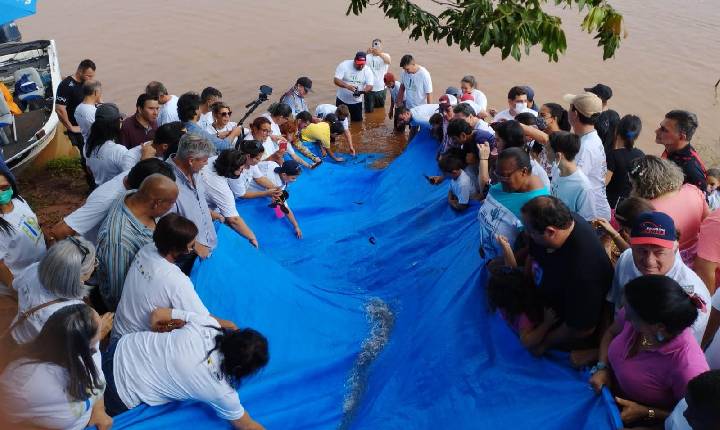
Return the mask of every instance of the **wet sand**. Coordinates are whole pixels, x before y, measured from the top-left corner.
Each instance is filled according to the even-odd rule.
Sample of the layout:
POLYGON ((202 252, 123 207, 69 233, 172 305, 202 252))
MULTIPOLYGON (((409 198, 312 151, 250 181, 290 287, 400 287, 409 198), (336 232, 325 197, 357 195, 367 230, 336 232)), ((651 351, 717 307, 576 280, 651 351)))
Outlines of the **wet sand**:
MULTIPOLYGON (((243 115, 243 106, 255 98, 260 84, 272 85, 275 100, 302 74, 314 79, 313 93, 307 98, 310 106, 335 102, 332 74, 338 62, 367 47, 374 36, 383 39, 386 51, 394 57, 391 71, 399 75, 399 57, 410 52, 432 73, 436 98, 447 86, 456 85, 464 74, 475 74, 492 107, 505 108, 508 87, 517 84, 532 84, 539 102, 561 101, 562 95, 602 81, 612 87, 615 94, 610 105, 622 114, 635 113, 643 119, 644 129, 639 140, 642 149, 659 154, 653 132, 666 111, 683 107, 698 113, 701 126, 694 141, 709 164, 720 164, 720 109, 712 86, 720 77, 720 32, 716 29, 720 18, 718 0, 666 0, 650 3, 646 0, 611 0, 625 15, 629 35, 613 60, 602 62, 602 53, 591 36, 579 30, 580 16, 573 10, 559 11, 566 25, 568 52, 556 63, 550 63, 537 49, 520 63, 510 59, 502 63, 496 51, 485 57, 439 44, 409 41, 393 21, 384 18, 380 10, 371 9, 359 17, 345 15, 346 1, 308 0, 301 2, 286 0, 260 1, 254 0, 201 2, 188 0, 101 2, 87 0, 39 1, 38 15, 19 21, 25 39, 52 38, 57 41, 63 75, 71 74, 79 61, 87 56, 98 62, 98 79, 104 83, 105 100, 117 102, 126 113, 134 111, 134 100, 149 80, 160 80, 175 94, 211 85, 219 88, 233 107, 235 120, 243 115)), ((386 126, 376 127, 381 121, 380 112, 362 126, 353 127, 363 150, 380 150, 398 153, 403 141, 392 137, 386 126)))

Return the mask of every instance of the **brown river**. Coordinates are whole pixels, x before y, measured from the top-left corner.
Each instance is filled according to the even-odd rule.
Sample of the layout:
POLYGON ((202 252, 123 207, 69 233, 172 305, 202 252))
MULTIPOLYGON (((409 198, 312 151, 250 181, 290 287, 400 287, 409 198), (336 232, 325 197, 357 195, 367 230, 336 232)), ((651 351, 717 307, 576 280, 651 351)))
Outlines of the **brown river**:
MULTIPOLYGON (((367 48, 373 38, 381 38, 394 60, 390 70, 399 75, 399 58, 409 52, 432 73, 435 98, 449 85, 457 86, 462 75, 474 74, 493 108, 504 109, 507 91, 512 85, 532 85, 538 102, 561 102, 562 95, 601 82, 613 87, 612 108, 623 114, 639 114, 645 126, 639 140, 642 149, 657 154, 661 150, 654 142, 654 131, 666 111, 677 107, 697 112, 701 125, 693 142, 709 164, 720 165, 720 104, 713 88, 720 77, 720 0, 609 0, 624 15, 628 34, 615 58, 605 62, 592 37, 579 29, 580 15, 574 10, 560 10, 568 41, 568 50, 558 63, 549 63, 537 48, 519 63, 511 59, 502 62, 497 51, 483 57, 478 52, 468 53, 446 45, 411 41, 378 9, 370 9, 360 16, 345 16, 347 0, 212 0, 135 0, 113 1, 81 0, 46 0, 38 2, 38 14, 18 22, 25 40, 47 38, 56 40, 63 75, 71 74, 81 59, 90 57, 98 64, 97 77, 103 84, 105 101, 117 102, 124 112, 133 112, 135 99, 149 80, 161 80, 171 93, 178 94, 210 85, 220 89, 233 107, 235 121, 244 113, 243 106, 256 98, 259 84, 273 86, 275 100, 301 75, 308 75, 315 83, 307 100, 311 108, 321 103, 334 103, 333 73, 339 61, 352 58, 356 51, 367 48)), ((380 111, 353 130, 360 149, 398 153, 403 144, 388 131, 380 111)))

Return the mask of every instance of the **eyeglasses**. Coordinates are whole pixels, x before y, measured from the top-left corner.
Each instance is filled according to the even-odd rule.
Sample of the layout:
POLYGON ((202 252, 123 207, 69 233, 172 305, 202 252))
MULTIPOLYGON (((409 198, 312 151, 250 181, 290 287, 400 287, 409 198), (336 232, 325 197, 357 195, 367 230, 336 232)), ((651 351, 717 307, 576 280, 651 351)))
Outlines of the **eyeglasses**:
MULTIPOLYGON (((67 239, 76 246, 82 255, 81 265, 82 264, 84 264, 85 260, 90 253, 90 250, 79 241, 76 237, 72 236, 71 236, 67 239)), ((97 265, 97 261, 96 259, 96 263, 97 265)))
POLYGON ((495 175, 498 181, 503 182, 508 182, 514 173, 523 169, 525 168, 523 167, 518 167, 505 176, 502 176, 496 169, 495 171, 495 175))
POLYGON ((229 112, 221 112, 219 115, 223 117, 228 117, 232 115, 232 111, 227 111, 229 112))

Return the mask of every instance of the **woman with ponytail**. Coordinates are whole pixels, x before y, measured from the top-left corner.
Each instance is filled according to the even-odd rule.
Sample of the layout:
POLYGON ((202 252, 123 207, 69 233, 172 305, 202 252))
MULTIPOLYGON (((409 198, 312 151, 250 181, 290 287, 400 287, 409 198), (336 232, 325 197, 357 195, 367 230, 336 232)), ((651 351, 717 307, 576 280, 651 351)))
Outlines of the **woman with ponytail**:
POLYGON ((19 358, 9 364, 0 377, 1 407, 5 409, 4 414, 20 428, 41 428, 79 430, 95 425, 100 430, 107 430, 112 426, 112 420, 105 412, 103 396, 105 380, 100 364, 99 344, 102 324, 100 316, 86 304, 80 303, 64 307, 53 313, 35 340, 19 348, 19 358))
POLYGON ((639 117, 632 115, 625 115, 618 124, 613 149, 608 153, 607 162, 606 186, 607 198, 611 208, 615 208, 619 202, 629 196, 631 189, 631 184, 628 175, 629 167, 633 160, 643 157, 645 153, 634 146, 637 139, 642 129, 642 124, 639 117))
POLYGON ((39 225, 37 217, 30 207, 20 195, 15 178, 9 170, 0 168, 0 295, 14 295, 12 290, 13 278, 30 265, 40 260, 45 253, 46 249, 44 237, 39 225))
POLYGON ((222 329, 217 320, 210 316, 168 308, 159 308, 152 312, 150 321, 153 332, 140 332, 123 335, 117 342, 112 342, 103 358, 103 370, 108 381, 105 400, 108 413, 113 416, 144 403, 152 406, 164 404, 174 401, 194 400, 207 403, 214 409, 219 417, 230 422, 236 430, 260 430, 264 427, 253 420, 240 402, 237 390, 244 379, 256 373, 269 362, 268 342, 263 335, 252 329, 222 329))

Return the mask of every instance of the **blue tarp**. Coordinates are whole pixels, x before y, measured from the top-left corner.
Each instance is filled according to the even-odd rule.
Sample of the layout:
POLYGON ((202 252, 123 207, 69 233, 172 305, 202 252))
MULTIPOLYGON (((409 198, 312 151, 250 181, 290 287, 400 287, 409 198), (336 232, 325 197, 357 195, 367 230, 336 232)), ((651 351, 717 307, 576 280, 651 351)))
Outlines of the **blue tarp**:
MULTIPOLYGON (((589 388, 586 375, 571 369, 564 357, 539 359, 532 357, 498 316, 487 313, 478 252, 477 206, 457 215, 446 204, 447 185, 430 186, 422 173, 436 174, 435 143, 423 133, 385 170, 370 169, 373 156, 365 156, 340 165, 327 163, 314 171, 306 171, 290 188, 290 203, 302 227, 304 239, 296 239, 287 220, 277 220, 265 201, 239 202, 240 213, 257 234, 261 249, 256 250, 226 226, 219 226, 219 245, 211 258, 196 265, 192 276, 199 294, 213 314, 259 330, 269 338, 271 357, 269 366, 240 388, 241 399, 253 417, 270 429, 612 429, 610 410, 589 388)), ((229 427, 207 407, 196 402, 149 408, 140 407, 116 418, 114 429, 220 429, 229 427)))

